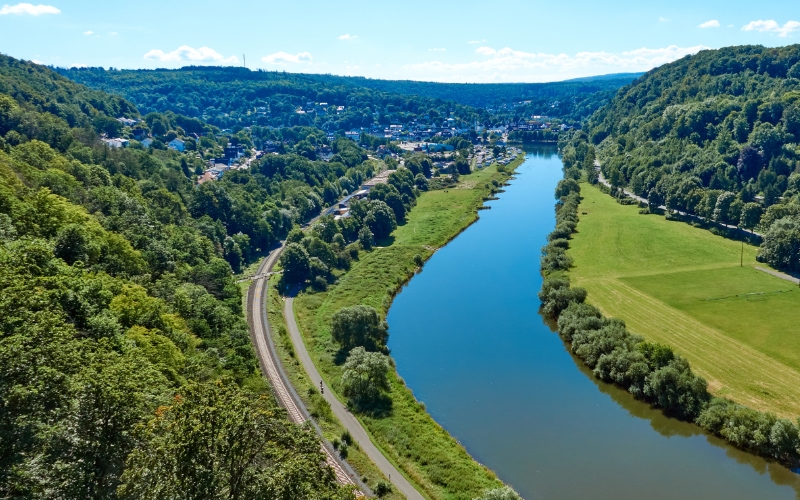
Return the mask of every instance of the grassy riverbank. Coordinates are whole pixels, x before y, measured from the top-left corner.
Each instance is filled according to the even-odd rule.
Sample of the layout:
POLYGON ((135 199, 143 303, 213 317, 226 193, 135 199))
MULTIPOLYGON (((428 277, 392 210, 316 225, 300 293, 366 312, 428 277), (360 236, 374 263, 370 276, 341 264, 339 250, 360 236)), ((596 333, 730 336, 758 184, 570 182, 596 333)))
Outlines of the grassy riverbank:
MULTIPOLYGON (((493 166, 462 177, 458 186, 450 189, 427 192, 419 197, 405 224, 392 233, 391 244, 362 254, 349 271, 341 277, 339 283, 323 293, 303 294, 295 302, 295 312, 307 346, 318 368, 326 379, 327 384, 341 397, 340 386, 341 368, 333 360, 338 348, 330 337, 329 323, 331 315, 340 308, 357 304, 373 306, 385 316, 396 292, 415 272, 414 256, 418 254, 425 259, 477 219, 477 212, 493 186, 492 181, 502 183, 509 177, 493 166)), ((427 497, 435 499, 471 499, 481 494, 485 489, 500 486, 500 482, 493 473, 473 460, 459 443, 433 420, 397 375, 390 376, 392 411, 388 416, 380 418, 361 416, 361 420, 376 444, 386 455, 427 497)), ((521 162, 521 157, 510 168, 521 162)))
POLYGON ((660 216, 639 214, 638 207, 620 205, 594 187, 582 184, 579 224, 568 254, 574 259, 574 268, 569 272, 573 285, 585 288, 589 293, 587 301, 598 307, 607 315, 624 319, 631 331, 651 340, 669 345, 689 360, 694 370, 708 380, 710 391, 756 409, 790 417, 800 416, 800 345, 794 339, 796 312, 800 306, 800 289, 788 282, 755 270, 756 247, 744 245, 744 267, 740 267, 741 244, 680 222, 671 222, 660 216))

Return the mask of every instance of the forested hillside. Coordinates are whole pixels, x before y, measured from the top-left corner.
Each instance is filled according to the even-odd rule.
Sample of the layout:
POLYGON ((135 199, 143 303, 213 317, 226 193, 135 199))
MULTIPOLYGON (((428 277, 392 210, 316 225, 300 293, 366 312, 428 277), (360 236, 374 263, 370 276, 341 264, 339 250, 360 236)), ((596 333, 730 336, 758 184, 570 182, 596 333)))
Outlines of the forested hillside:
POLYGON ((85 85, 123 96, 135 104, 143 113, 170 111, 192 117, 199 117, 219 127, 230 128, 236 126, 314 126, 330 132, 380 124, 407 124, 414 120, 439 126, 448 118, 454 118, 453 126, 468 127, 476 121, 488 124, 493 119, 488 112, 451 101, 399 94, 353 85, 346 79, 279 72, 257 71, 231 67, 187 67, 177 70, 107 70, 95 68, 60 70, 66 76, 85 85))
POLYGON ((582 162, 587 169, 596 155, 601 162, 603 175, 615 186, 624 187, 650 200, 651 204, 702 216, 723 223, 766 232, 761 254, 763 260, 784 269, 800 270, 800 100, 800 44, 777 48, 754 46, 731 47, 699 53, 653 70, 626 88, 589 120, 587 146, 566 151, 567 163, 582 162))
POLYGON ((617 78, 537 84, 454 84, 427 82, 380 80, 363 78, 261 71, 251 71, 245 68, 188 67, 177 70, 105 70, 101 68, 59 69, 62 74, 82 84, 123 96, 137 105, 142 113, 168 111, 192 117, 199 117, 223 129, 237 126, 316 126, 329 132, 374 125, 408 124, 414 121, 440 127, 447 118, 455 119, 450 125, 462 128, 470 127, 476 122, 486 126, 543 115, 578 123, 610 100, 618 89, 633 80, 638 75, 621 75, 617 78))
MULTIPOLYGON (((123 126, 116 118, 142 116, 130 101, 78 85, 41 66, 0 57, 0 497, 45 498, 351 498, 353 494, 340 490, 323 461, 315 432, 292 425, 268 394, 253 351, 242 311, 241 292, 231 272, 253 261, 298 223, 319 212, 326 198, 339 194, 325 188, 365 176, 375 168, 359 148, 348 141, 338 152, 342 162, 318 163, 296 155, 278 155, 256 168, 195 188, 195 169, 203 166, 195 152, 136 148, 112 149, 100 142, 100 134, 118 132, 123 126)), ((174 115, 160 122, 164 137, 187 133, 176 123, 189 118, 174 115)))
POLYGON ((478 108, 492 108, 496 114, 508 117, 530 115, 542 115, 576 121, 586 118, 613 97, 617 90, 639 77, 640 73, 611 75, 549 83, 504 83, 470 84, 427 82, 404 80, 384 80, 359 77, 340 77, 328 75, 308 75, 321 81, 345 85, 361 86, 385 92, 406 95, 415 95, 455 102, 478 108))

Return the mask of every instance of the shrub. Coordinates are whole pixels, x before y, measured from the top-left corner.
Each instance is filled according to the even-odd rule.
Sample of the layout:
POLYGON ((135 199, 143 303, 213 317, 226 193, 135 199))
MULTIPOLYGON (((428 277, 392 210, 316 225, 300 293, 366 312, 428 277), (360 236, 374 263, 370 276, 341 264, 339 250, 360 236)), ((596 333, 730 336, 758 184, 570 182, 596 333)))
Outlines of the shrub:
POLYGON ((382 498, 389 494, 392 490, 391 485, 383 481, 379 481, 373 491, 378 498, 382 498))

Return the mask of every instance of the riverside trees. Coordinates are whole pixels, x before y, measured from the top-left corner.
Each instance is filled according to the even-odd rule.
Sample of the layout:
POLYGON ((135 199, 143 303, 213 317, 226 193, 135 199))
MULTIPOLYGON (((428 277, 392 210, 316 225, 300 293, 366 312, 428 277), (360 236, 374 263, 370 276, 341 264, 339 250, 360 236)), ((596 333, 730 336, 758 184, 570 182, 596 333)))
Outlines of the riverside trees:
POLYGON ((370 351, 385 351, 388 338, 388 324, 380 318, 377 311, 372 307, 361 305, 343 308, 335 312, 331 320, 331 334, 335 341, 339 343, 344 350, 349 351, 356 347, 362 347, 370 351))
POLYGON ((352 407, 362 410, 374 409, 376 405, 382 403, 384 393, 389 390, 388 377, 391 367, 388 356, 378 352, 368 352, 362 347, 356 347, 351 350, 343 367, 342 380, 343 392, 352 407))
MULTIPOLYGON (((618 319, 604 317, 598 309, 584 302, 586 298, 585 290, 571 287, 568 279, 561 273, 555 276, 544 264, 548 257, 547 253, 543 257, 544 281, 539 295, 543 312, 557 321, 559 335, 569 344, 573 353, 592 369, 595 376, 605 381, 619 385, 635 397, 661 409, 669 415, 696 423, 706 430, 724 438, 734 445, 757 454, 773 458, 793 467, 800 464, 800 432, 797 424, 768 413, 761 413, 725 399, 714 397, 708 392, 706 381, 692 372, 687 360, 675 353, 670 347, 649 342, 627 330, 624 322, 618 319)), ((763 250, 787 254, 795 250, 798 238, 789 219, 782 219, 773 224, 763 250)), ((557 207, 557 220, 577 220, 577 204, 570 203, 569 198, 579 196, 573 192, 564 197, 563 191, 557 207), (571 214, 562 214, 568 207, 571 214)), ((563 241, 568 244, 558 226, 551 235, 551 241, 563 241)))

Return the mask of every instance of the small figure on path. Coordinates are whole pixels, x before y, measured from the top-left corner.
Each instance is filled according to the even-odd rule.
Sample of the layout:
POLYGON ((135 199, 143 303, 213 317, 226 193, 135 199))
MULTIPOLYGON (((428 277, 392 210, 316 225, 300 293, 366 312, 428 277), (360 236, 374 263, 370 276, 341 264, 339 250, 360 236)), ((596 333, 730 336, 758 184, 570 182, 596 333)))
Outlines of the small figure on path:
POLYGON ((320 380, 320 392, 323 396, 324 395, 324 391, 323 382, 324 381, 320 380))

